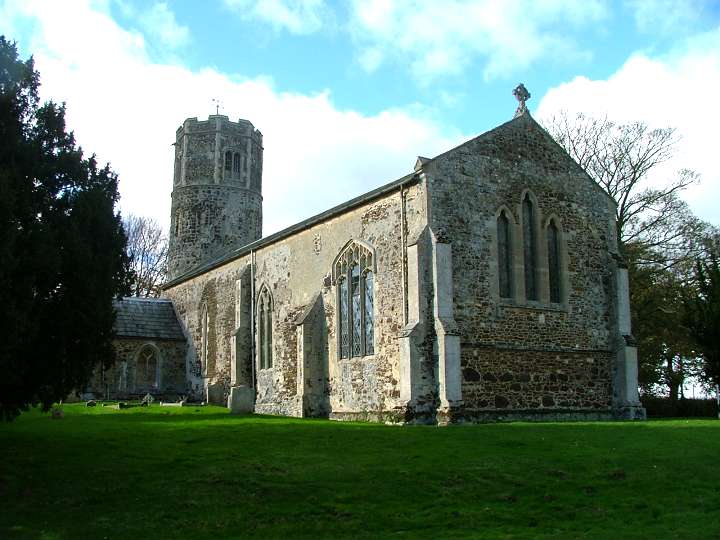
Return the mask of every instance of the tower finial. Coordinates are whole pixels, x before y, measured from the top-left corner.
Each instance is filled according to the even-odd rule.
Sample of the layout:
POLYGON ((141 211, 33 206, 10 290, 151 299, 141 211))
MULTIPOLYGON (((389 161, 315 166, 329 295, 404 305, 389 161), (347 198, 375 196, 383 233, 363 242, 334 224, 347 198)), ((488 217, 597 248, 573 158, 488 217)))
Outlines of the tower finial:
POLYGON ((525 87, 523 83, 519 83, 517 87, 513 91, 513 95, 515 96, 519 103, 515 113, 514 118, 516 118, 526 113, 527 109, 525 102, 530 99, 531 95, 525 87))
POLYGON ((220 100, 216 98, 212 98, 212 102, 215 104, 216 110, 216 115, 219 115, 219 109, 222 104, 220 100))

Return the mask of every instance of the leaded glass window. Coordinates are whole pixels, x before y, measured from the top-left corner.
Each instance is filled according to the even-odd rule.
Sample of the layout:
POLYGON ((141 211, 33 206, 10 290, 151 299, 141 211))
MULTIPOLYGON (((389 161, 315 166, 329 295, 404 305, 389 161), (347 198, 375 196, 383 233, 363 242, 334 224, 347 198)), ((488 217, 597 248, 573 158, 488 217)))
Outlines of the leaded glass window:
POLYGON ((560 264, 559 241, 559 231, 554 221, 551 221, 547 228, 548 271, 549 277, 550 301, 557 303, 561 302, 560 283, 560 264))
POLYGON ((509 220, 504 210, 497 218, 497 237, 498 259, 499 294, 501 298, 509 298, 512 296, 511 283, 511 260, 510 227, 509 220))
POLYGON ((224 167, 227 172, 230 172, 232 167, 232 153, 228 150, 225 154, 225 156, 224 167))
POLYGON ((529 195, 526 194, 522 204, 523 232, 524 275, 525 279, 525 292, 527 300, 537 300, 536 271, 536 244, 534 218, 534 207, 529 195))
POLYGON ((340 313, 339 318, 340 352, 342 358, 349 358, 349 348, 350 340, 349 336, 348 319, 349 315, 348 308, 348 291, 347 280, 344 276, 340 281, 339 290, 339 309, 340 313))
POLYGON ((374 290, 373 255, 367 248, 359 244, 351 243, 337 258, 333 268, 333 274, 338 294, 338 342, 339 354, 341 358, 359 357, 374 354, 374 290))
POLYGON ((372 271, 365 272, 364 281, 365 288, 364 307, 365 316, 364 320, 365 332, 365 343, 366 355, 374 354, 374 327, 373 306, 374 302, 373 281, 373 275, 372 271))
POLYGON ((360 272, 358 264, 354 264, 350 272, 351 286, 352 317, 351 321, 352 325, 352 356, 362 356, 362 336, 361 332, 362 320, 360 287, 360 272))

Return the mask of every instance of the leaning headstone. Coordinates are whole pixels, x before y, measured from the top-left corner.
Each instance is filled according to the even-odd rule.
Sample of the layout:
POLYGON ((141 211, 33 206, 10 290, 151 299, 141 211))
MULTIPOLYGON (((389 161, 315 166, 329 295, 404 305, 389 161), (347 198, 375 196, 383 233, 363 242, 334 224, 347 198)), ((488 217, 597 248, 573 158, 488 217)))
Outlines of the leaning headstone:
POLYGON ((53 420, 59 419, 63 419, 64 417, 64 412, 61 408, 57 407, 54 407, 51 412, 51 416, 53 420))
POLYGON ((97 404, 98 403, 94 400, 90 400, 86 402, 86 407, 95 407, 97 404))

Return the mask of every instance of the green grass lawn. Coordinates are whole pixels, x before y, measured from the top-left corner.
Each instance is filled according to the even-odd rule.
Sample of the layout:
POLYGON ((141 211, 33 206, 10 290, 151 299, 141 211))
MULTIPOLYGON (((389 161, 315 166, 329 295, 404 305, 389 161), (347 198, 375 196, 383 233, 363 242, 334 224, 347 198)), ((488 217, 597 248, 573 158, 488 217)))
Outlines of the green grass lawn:
POLYGON ((35 410, 0 428, 0 538, 95 539, 180 538, 378 538, 607 538, 615 540, 671 538, 720 539, 720 422, 712 420, 680 420, 633 423, 520 423, 446 427, 415 426, 404 427, 252 416, 231 416, 222 408, 86 408, 82 405, 65 405, 65 419, 55 420, 35 410))

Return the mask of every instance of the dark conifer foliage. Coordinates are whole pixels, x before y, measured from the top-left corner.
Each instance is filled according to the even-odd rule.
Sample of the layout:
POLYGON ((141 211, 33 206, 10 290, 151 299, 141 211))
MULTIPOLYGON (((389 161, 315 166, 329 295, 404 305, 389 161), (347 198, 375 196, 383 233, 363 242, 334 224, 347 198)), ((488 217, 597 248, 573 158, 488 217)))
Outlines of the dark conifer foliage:
POLYGON ((20 61, 15 44, 0 36, 0 329, 0 416, 10 420, 29 405, 40 404, 46 409, 73 390, 81 390, 97 364, 114 362, 112 343, 114 316, 112 298, 128 291, 129 276, 125 234, 119 214, 114 209, 118 200, 117 177, 108 166, 99 168, 93 156, 85 159, 72 134, 65 131, 64 106, 49 102, 41 105, 38 98, 39 76, 31 59, 20 61))

